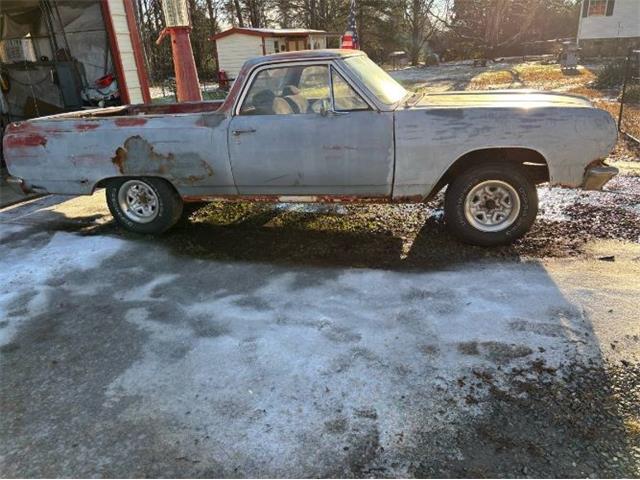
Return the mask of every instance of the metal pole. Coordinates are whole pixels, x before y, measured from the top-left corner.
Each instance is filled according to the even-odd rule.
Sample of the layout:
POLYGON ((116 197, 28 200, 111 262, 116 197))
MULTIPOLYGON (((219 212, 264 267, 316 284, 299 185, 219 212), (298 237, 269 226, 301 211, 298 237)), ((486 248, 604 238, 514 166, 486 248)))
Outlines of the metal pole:
POLYGON ((178 102, 194 101, 202 101, 202 97, 197 69, 195 63, 190 38, 190 33, 191 27, 185 26, 174 26, 165 28, 170 33, 173 59, 176 79, 177 99, 178 102))
POLYGON ((625 66, 622 91, 620 102, 621 103, 620 108, 618 122, 618 131, 621 132, 623 112, 626 92, 626 88, 628 79, 632 55, 633 53, 630 48, 628 54, 625 60, 625 66))

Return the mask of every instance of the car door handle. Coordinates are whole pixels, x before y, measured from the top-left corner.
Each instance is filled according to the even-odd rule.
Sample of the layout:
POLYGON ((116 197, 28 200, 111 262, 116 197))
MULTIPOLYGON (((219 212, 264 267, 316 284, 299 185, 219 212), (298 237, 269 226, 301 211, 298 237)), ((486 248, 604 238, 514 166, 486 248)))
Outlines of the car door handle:
POLYGON ((234 136, 238 136, 242 134, 251 133, 255 133, 256 131, 256 129, 251 128, 249 129, 243 129, 233 130, 232 133, 234 136))

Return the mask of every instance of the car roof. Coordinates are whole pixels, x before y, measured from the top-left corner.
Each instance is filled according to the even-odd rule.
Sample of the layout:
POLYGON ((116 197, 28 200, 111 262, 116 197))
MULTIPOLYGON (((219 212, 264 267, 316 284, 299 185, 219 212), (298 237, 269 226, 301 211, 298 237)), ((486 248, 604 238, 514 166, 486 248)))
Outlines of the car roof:
POLYGON ((348 49, 319 49, 317 50, 305 50, 290 52, 285 52, 256 57, 248 60, 245 65, 248 67, 252 67, 259 64, 272 62, 292 60, 303 60, 320 59, 324 60, 331 59, 362 55, 367 55, 363 52, 358 50, 348 49))

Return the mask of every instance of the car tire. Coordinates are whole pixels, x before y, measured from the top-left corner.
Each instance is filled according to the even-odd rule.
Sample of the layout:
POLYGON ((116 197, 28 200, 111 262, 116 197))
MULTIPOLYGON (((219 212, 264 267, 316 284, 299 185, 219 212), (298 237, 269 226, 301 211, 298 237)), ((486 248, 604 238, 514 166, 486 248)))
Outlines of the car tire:
POLYGON ((525 234, 530 228, 535 220, 538 209, 538 200, 536 186, 519 167, 496 163, 480 165, 468 169, 452 181, 447 188, 445 196, 445 222, 450 232, 463 242, 480 246, 493 246, 511 243, 525 234))
POLYGON ((109 182, 106 188, 106 198, 109 209, 115 220, 123 227, 132 232, 142 234, 160 234, 172 227, 180 219, 183 209, 183 202, 180 196, 171 184, 164 179, 148 177, 137 177, 135 178, 120 178, 109 182))

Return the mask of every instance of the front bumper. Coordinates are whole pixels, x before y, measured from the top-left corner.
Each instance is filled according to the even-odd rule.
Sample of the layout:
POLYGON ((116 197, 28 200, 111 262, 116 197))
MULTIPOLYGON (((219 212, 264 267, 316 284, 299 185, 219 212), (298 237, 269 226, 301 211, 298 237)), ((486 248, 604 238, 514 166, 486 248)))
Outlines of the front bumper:
POLYGON ((603 164, 602 162, 589 166, 585 171, 582 188, 586 190, 601 190, 606 183, 619 173, 619 170, 615 167, 603 164))

